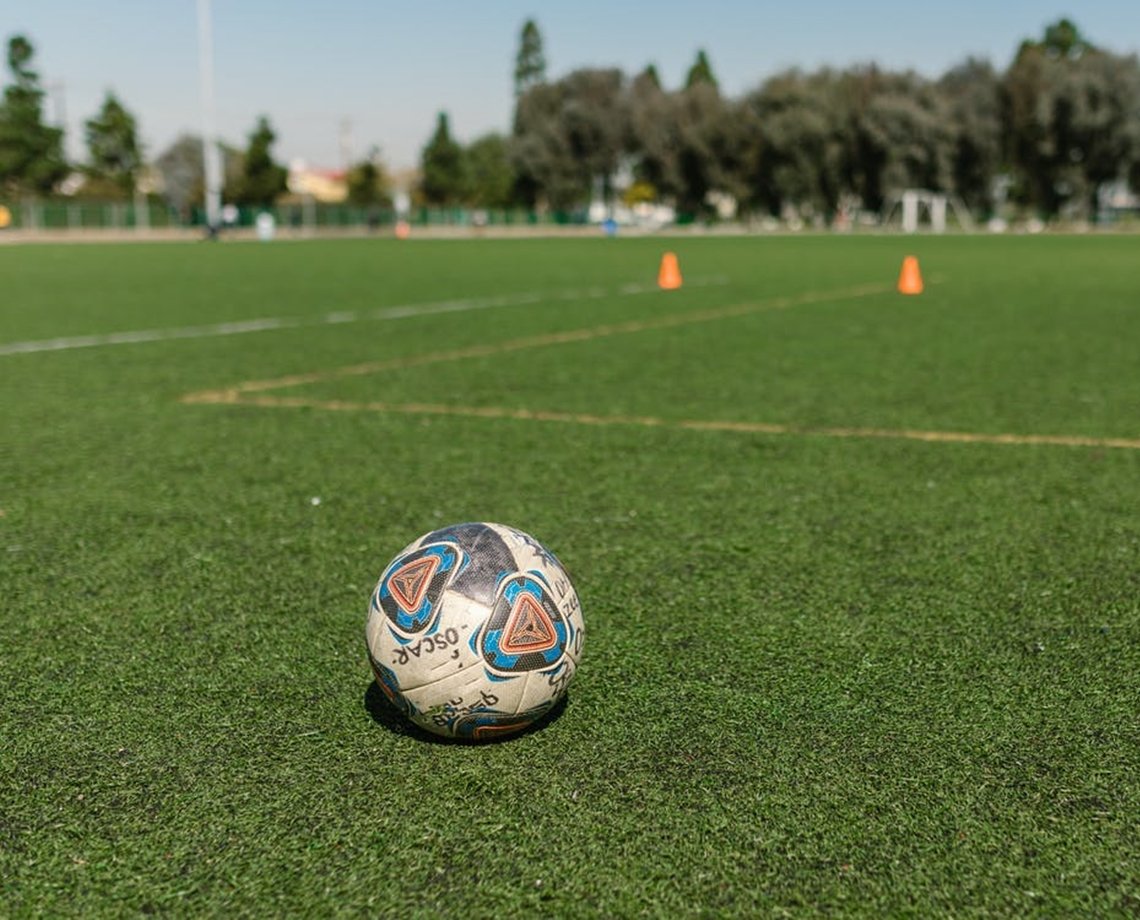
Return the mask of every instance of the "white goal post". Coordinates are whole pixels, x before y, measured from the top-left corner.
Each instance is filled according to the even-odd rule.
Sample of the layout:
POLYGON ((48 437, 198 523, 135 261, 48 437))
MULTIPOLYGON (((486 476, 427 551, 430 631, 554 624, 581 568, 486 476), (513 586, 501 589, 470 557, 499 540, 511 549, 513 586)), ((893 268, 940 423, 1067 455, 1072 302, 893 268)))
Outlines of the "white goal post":
POLYGON ((921 189, 906 189, 899 195, 889 199, 883 213, 883 225, 890 223, 896 211, 900 213, 902 230, 906 233, 917 233, 924 213, 934 233, 945 233, 948 209, 952 210, 963 230, 972 230, 975 226, 973 220, 967 209, 957 196, 921 189))

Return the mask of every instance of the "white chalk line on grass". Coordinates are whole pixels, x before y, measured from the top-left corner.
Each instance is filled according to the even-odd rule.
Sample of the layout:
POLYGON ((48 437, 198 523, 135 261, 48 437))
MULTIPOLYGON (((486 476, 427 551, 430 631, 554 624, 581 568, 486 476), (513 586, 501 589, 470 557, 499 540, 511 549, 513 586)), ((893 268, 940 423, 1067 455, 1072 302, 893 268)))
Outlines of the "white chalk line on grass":
MULTIPOLYGON (((0 357, 15 355, 177 340, 220 337, 294 328, 376 321, 390 321, 429 315, 470 311, 511 306, 522 306, 554 301, 584 300, 649 293, 659 289, 653 283, 628 283, 615 287, 592 287, 543 292, 533 292, 400 305, 371 310, 335 311, 313 317, 272 317, 195 326, 137 330, 6 343, 0 343, 0 357)), ((708 287, 728 284, 728 277, 718 275, 687 280, 686 287, 708 287)))
POLYGON ((592 340, 600 338, 673 328, 744 316, 764 311, 785 309, 815 303, 850 299, 885 293, 890 287, 885 284, 865 284, 834 291, 810 291, 793 297, 781 296, 765 300, 656 316, 649 318, 541 334, 501 341, 415 354, 264 380, 247 380, 234 386, 185 394, 180 401, 190 404, 213 403, 240 403, 245 394, 265 392, 323 382, 346 377, 364 376, 397 369, 476 358, 592 340))

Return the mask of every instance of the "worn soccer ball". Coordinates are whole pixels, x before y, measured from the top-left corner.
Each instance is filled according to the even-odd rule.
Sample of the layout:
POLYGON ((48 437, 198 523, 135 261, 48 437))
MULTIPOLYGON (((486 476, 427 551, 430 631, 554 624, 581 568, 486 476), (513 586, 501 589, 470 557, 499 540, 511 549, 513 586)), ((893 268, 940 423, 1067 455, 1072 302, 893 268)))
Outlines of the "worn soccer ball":
POLYGON ((476 740, 502 737, 524 729, 543 716, 563 697, 580 661, 585 631, 579 599, 568 575, 556 557, 530 534, 495 523, 462 523, 428 533, 405 548, 388 564, 371 596, 366 631, 368 651, 377 684, 390 701, 414 723, 438 735, 476 740))

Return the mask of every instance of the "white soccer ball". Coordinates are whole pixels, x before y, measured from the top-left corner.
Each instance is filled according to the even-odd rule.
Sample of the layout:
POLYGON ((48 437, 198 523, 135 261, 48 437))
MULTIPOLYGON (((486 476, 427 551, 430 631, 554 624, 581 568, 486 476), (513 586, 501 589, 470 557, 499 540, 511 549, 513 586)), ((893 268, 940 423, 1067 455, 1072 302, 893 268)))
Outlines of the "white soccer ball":
POLYGON ((495 523, 462 523, 428 533, 402 550, 384 571, 371 597, 366 629, 368 651, 377 684, 391 702, 416 724, 441 736, 486 740, 520 731, 544 715, 562 698, 579 662, 584 642, 584 624, 579 599, 566 571, 555 556, 528 533, 495 523))

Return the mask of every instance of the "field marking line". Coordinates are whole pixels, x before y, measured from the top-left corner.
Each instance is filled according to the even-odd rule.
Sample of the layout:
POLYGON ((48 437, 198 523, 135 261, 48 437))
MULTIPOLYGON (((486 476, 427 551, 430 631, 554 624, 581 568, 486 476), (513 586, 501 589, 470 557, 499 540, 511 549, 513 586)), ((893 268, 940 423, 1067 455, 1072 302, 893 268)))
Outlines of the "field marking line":
POLYGON ((395 369, 459 360, 707 322, 814 303, 838 301, 885 293, 894 288, 892 284, 870 283, 833 291, 819 291, 656 318, 595 326, 386 360, 260 381, 248 381, 228 388, 185 394, 180 401, 189 404, 223 404, 278 408, 305 408, 332 411, 364 411, 409 415, 428 415, 547 422, 597 426, 637 426, 679 430, 864 439, 910 440, 933 443, 1061 446, 1140 450, 1140 439, 1065 435, 997 433, 841 426, 811 426, 743 421, 699 420, 673 420, 649 416, 591 414, 490 406, 462 406, 431 403, 406 403, 364 402, 270 395, 275 390, 395 369))
MULTIPOLYGON (((543 292, 534 292, 408 304, 365 310, 333 311, 314 317, 270 317, 195 326, 136 330, 4 343, 0 343, 0 357, 16 355, 164 341, 209 338, 287 329, 362 322, 390 321, 422 316, 560 301, 596 299, 614 296, 627 296, 648 293, 659 290, 654 283, 625 283, 611 288, 599 287, 575 288, 543 292)), ((699 288, 727 284, 728 278, 722 275, 693 278, 688 285, 699 288)))
POLYGON ((1140 439, 1058 435, 998 433, 857 427, 804 426, 789 424, 740 421, 674 420, 649 416, 623 415, 604 415, 490 406, 463 406, 429 403, 409 403, 361 402, 268 395, 250 395, 237 400, 234 404, 271 408, 304 408, 330 411, 461 417, 559 423, 592 426, 630 426, 679 430, 858 439, 912 440, 926 442, 1006 445, 1083 447, 1140 450, 1140 439))
POLYGON ((885 293, 893 289, 893 284, 869 283, 828 291, 814 291, 767 300, 675 314, 648 320, 635 320, 614 324, 607 324, 415 355, 263 380, 247 381, 225 388, 185 394, 180 401, 191 404, 241 402, 244 394, 263 392, 329 381, 346 377, 370 375, 384 371, 483 357, 531 349, 696 324, 816 303, 841 301, 885 293))

